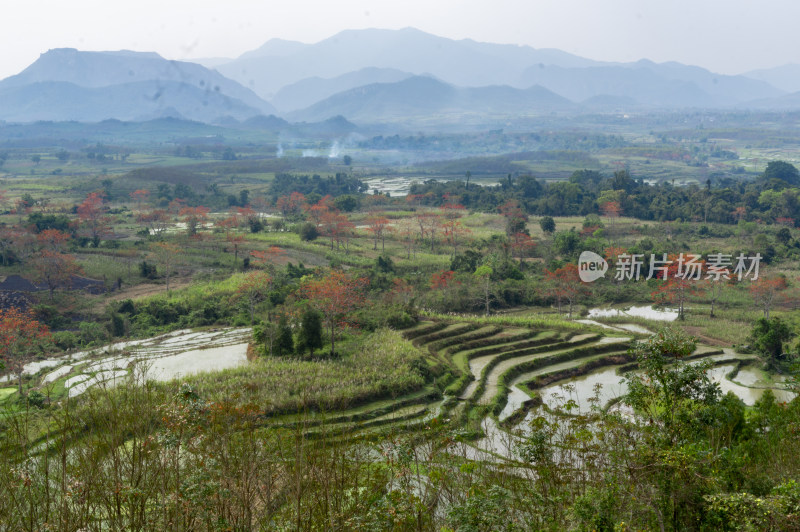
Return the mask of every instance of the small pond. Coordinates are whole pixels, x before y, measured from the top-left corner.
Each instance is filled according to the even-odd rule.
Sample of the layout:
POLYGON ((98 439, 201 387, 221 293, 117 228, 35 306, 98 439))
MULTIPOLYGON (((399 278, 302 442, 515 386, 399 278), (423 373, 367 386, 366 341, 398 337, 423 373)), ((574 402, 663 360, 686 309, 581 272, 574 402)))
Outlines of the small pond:
POLYGON ((619 316, 624 317, 639 317, 651 320, 662 321, 675 321, 678 317, 678 310, 665 308, 663 309, 657 309, 651 306, 632 306, 627 309, 605 308, 594 308, 589 310, 588 315, 589 318, 594 318, 615 317, 619 316))

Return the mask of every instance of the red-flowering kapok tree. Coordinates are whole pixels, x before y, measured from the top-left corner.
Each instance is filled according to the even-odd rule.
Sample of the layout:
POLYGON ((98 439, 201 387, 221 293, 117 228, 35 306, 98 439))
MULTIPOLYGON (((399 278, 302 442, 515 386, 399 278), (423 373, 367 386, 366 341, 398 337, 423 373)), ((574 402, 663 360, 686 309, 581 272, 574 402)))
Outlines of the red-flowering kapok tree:
POLYGON ((150 245, 151 254, 153 258, 161 267, 165 276, 166 282, 166 291, 169 292, 170 286, 170 280, 173 270, 177 263, 179 258, 180 248, 174 244, 167 242, 156 242, 150 245))
POLYGON ((161 235, 166 232, 170 220, 168 212, 163 209, 154 209, 146 212, 139 212, 136 217, 137 222, 146 227, 151 235, 161 235))
POLYGON ((506 235, 510 236, 516 233, 525 232, 528 216, 517 200, 511 200, 507 201, 497 208, 506 221, 506 235))
POLYGON ((81 269, 77 263, 74 256, 64 252, 70 235, 54 229, 48 229, 38 234, 36 239, 41 249, 33 257, 32 263, 35 281, 47 284, 51 300, 53 299, 55 289, 60 286, 70 286, 73 276, 79 273, 81 269))
POLYGON ((453 281, 454 275, 454 271, 450 270, 443 270, 439 272, 435 272, 431 277, 430 287, 434 290, 443 289, 447 288, 453 281))
MULTIPOLYGON (((657 277, 663 280, 656 291, 652 292, 651 296, 656 303, 669 303, 677 306, 678 314, 678 318, 682 321, 685 317, 685 306, 690 297, 701 296, 704 291, 704 286, 698 283, 694 280, 685 272, 681 272, 679 263, 676 256, 670 254, 669 258, 670 264, 665 272, 661 272, 657 277)), ((700 261, 701 266, 704 261, 700 261)))
POLYGON ((111 221, 107 214, 108 209, 101 193, 94 192, 87 195, 86 199, 77 207, 77 213, 79 222, 80 232, 85 236, 91 239, 96 248, 102 239, 107 237, 112 234, 111 221))
POLYGON ((587 293, 588 289, 580 279, 577 266, 574 264, 568 264, 563 267, 556 269, 554 272, 546 271, 547 283, 549 286, 549 292, 557 301, 559 313, 561 313, 562 305, 562 301, 566 300, 569 306, 568 317, 572 318, 573 308, 575 303, 579 297, 587 293))
POLYGON ((621 216, 622 212, 621 204, 617 201, 612 200, 604 202, 600 205, 600 212, 609 219, 609 234, 612 238, 615 234, 615 221, 621 216))
POLYGON ((367 231, 372 235, 374 243, 373 250, 377 250, 377 244, 380 239, 382 246, 382 251, 385 251, 385 239, 387 232, 392 230, 389 219, 383 216, 377 215, 370 215, 367 219, 367 231))
POLYGON ((279 197, 276 203, 277 208, 282 214, 285 219, 298 215, 304 208, 307 202, 305 196, 299 192, 293 192, 289 195, 279 197))
POLYGON ((330 210, 336 210, 333 204, 333 199, 331 195, 326 195, 314 204, 312 205, 305 204, 304 209, 309 220, 314 223, 318 229, 322 223, 322 219, 330 210))
POLYGON ((23 396, 22 383, 22 372, 24 365, 32 356, 46 347, 52 339, 48 327, 35 319, 32 311, 22 311, 14 307, 6 309, 0 309, 0 350, 2 361, 18 378, 19 394, 23 396))
POLYGON ((512 256, 518 257, 521 265, 523 261, 523 258, 529 256, 532 251, 535 247, 536 243, 528 233, 518 232, 511 235, 511 244, 512 256))
POLYGON ((147 189, 139 189, 130 193, 131 199, 136 202, 138 211, 141 211, 144 203, 148 200, 150 193, 147 189))
POLYGON ((339 270, 333 270, 324 277, 316 279, 305 279, 301 287, 301 294, 303 298, 307 299, 310 306, 321 314, 331 337, 331 352, 335 354, 335 334, 337 329, 350 325, 347 319, 350 313, 364 305, 365 300, 364 289, 368 281, 366 278, 350 278, 343 272, 339 270))
POLYGON ((237 289, 234 298, 243 300, 247 302, 251 319, 251 325, 255 320, 255 311, 258 304, 267 300, 269 293, 272 288, 272 279, 268 273, 263 271, 252 271, 247 274, 242 282, 237 289))
POLYGON ((187 234, 191 237, 197 235, 199 229, 203 227, 203 226, 211 209, 203 206, 199 206, 197 207, 184 207, 180 209, 179 214, 186 225, 187 234))
POLYGON ((768 320, 770 316, 770 310, 782 291, 786 290, 787 286, 786 278, 779 276, 773 276, 771 277, 761 277, 750 285, 749 290, 750 294, 753 299, 755 304, 763 309, 763 317, 768 320))
POLYGON ((455 279, 455 272, 451 270, 442 270, 431 275, 430 282, 430 290, 437 293, 441 296, 440 306, 444 309, 450 308, 454 301, 457 288, 461 283, 455 279))

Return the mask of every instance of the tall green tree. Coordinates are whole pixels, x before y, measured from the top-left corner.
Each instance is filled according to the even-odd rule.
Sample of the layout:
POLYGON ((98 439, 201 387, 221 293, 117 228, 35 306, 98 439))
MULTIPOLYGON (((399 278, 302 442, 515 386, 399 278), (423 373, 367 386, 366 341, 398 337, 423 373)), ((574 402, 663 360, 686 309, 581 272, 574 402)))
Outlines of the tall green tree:
POLYGON ((555 232, 556 228, 554 219, 550 216, 543 216, 539 221, 540 227, 545 234, 551 235, 555 232))
POLYGON ((298 343, 297 347, 298 351, 303 351, 308 350, 313 358, 315 349, 321 348, 323 344, 322 333, 322 319, 320 313, 308 307, 304 312, 301 319, 301 325, 298 338, 298 343))
POLYGON ((488 316, 490 311, 491 291, 491 277, 494 271, 490 266, 484 264, 477 268, 473 275, 479 283, 481 287, 482 296, 481 298, 484 304, 485 310, 485 315, 488 316))
POLYGON ((784 345, 793 335, 792 331, 786 323, 776 316, 771 318, 759 318, 755 324, 751 333, 751 339, 755 349, 769 364, 773 365, 785 358, 784 353, 784 345))
POLYGON ((768 164, 763 174, 763 179, 768 182, 774 179, 781 180, 790 185, 800 185, 800 173, 797 168, 793 165, 784 161, 771 161, 768 164))
POLYGON ((632 348, 641 372, 630 373, 625 380, 629 389, 625 402, 642 415, 657 422, 658 426, 663 428, 663 434, 669 443, 677 441, 682 425, 679 421, 680 417, 692 408, 693 404, 698 403, 710 405, 716 402, 720 393, 718 385, 711 381, 707 373, 708 368, 706 364, 690 364, 685 360, 696 349, 696 339, 677 329, 665 328, 647 340, 636 344, 632 348))
POLYGON ((285 318, 280 320, 278 327, 278 334, 275 347, 275 354, 278 356, 284 356, 293 354, 295 351, 295 346, 292 331, 285 318))
POLYGON ((679 329, 667 328, 633 347, 640 371, 630 373, 626 380, 629 390, 625 401, 637 414, 634 424, 637 434, 635 443, 630 439, 625 459, 633 473, 636 488, 645 500, 653 516, 653 529, 670 530, 687 530, 695 523, 704 503, 703 496, 713 488, 709 479, 714 470, 714 456, 699 436, 708 427, 702 427, 705 421, 721 414, 713 410, 719 404, 720 389, 708 376, 709 363, 689 363, 686 359, 695 349, 697 341, 679 329))

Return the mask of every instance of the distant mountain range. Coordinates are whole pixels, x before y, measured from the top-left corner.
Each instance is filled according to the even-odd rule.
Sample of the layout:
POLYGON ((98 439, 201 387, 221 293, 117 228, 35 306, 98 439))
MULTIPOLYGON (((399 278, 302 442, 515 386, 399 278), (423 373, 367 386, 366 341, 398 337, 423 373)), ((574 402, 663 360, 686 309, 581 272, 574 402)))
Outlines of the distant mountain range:
POLYGON ((42 54, 39 59, 19 74, 0 81, 0 119, 11 121, 60 120, 94 121, 112 118, 122 120, 145 120, 168 116, 208 122, 225 115, 241 119, 260 114, 276 113, 275 108, 248 89, 214 71, 195 63, 167 60, 154 53, 121 51, 117 52, 85 52, 72 49, 55 49, 42 54))
POLYGON ((304 79, 282 87, 271 100, 274 106, 284 112, 299 110, 313 105, 335 94, 359 87, 379 83, 392 83, 404 80, 413 76, 413 74, 395 69, 368 67, 360 70, 343 74, 334 78, 327 79, 316 76, 304 79))
POLYGON ((643 60, 633 63, 603 63, 555 50, 447 39, 409 28, 401 30, 348 30, 314 44, 275 39, 235 59, 215 58, 193 62, 167 60, 152 52, 85 52, 72 49, 51 49, 21 73, 0 81, 0 120, 22 122, 41 120, 99 121, 104 119, 147 120, 167 117, 221 124, 243 124, 274 114, 290 121, 321 122, 336 116, 363 124, 410 119, 436 120, 437 115, 481 117, 560 112, 595 112, 695 108, 800 109, 800 66, 792 65, 735 76, 719 75, 699 67, 643 60))
POLYGON ((272 102, 282 113, 299 109, 311 98, 287 98, 290 88, 302 93, 312 86, 318 102, 335 94, 334 90, 347 90, 360 86, 391 81, 385 77, 390 70, 397 76, 428 75, 455 86, 476 87, 503 85, 523 90, 538 85, 574 102, 591 104, 595 99, 625 101, 631 106, 648 107, 717 107, 742 105, 748 102, 781 96, 786 92, 757 77, 719 75, 701 68, 672 62, 659 64, 644 60, 633 63, 604 63, 583 58, 558 50, 474 42, 470 40, 453 40, 428 34, 412 28, 400 30, 347 30, 313 45, 274 39, 226 64, 215 64, 218 71, 248 87, 272 102))
POLYGON ((575 107, 572 102, 538 85, 527 89, 517 89, 507 86, 493 86, 474 88, 460 88, 429 77, 413 76, 402 81, 391 83, 374 83, 338 93, 305 109, 289 113, 288 118, 296 120, 319 121, 332 114, 345 116, 352 120, 364 122, 389 120, 395 121, 413 117, 445 115, 498 115, 523 114, 546 110, 567 110, 575 107))
POLYGON ((315 44, 309 44, 273 39, 258 49, 247 53, 229 63, 216 66, 218 71, 250 88, 265 99, 272 99, 282 87, 310 77, 332 78, 369 67, 398 70, 418 75, 429 74, 454 85, 473 87, 492 85, 516 85, 520 74, 528 67, 539 64, 555 64, 566 67, 586 67, 597 63, 557 50, 538 50, 528 47, 483 43, 467 40, 458 41, 436 36, 411 28, 399 30, 383 30, 379 29, 347 30, 315 44))
POLYGON ((525 86, 538 84, 575 102, 581 102, 602 96, 625 97, 641 106, 678 108, 685 107, 714 107, 733 106, 754 100, 780 96, 784 93, 764 82, 740 76, 728 76, 718 75, 701 68, 672 63, 658 64, 645 60, 630 64, 598 66, 582 68, 568 68, 552 65, 538 65, 526 69, 520 77, 520 84, 525 86))
POLYGON ((800 92, 800 65, 794 64, 790 64, 768 69, 754 70, 743 75, 747 77, 765 82, 783 91, 790 93, 800 92))

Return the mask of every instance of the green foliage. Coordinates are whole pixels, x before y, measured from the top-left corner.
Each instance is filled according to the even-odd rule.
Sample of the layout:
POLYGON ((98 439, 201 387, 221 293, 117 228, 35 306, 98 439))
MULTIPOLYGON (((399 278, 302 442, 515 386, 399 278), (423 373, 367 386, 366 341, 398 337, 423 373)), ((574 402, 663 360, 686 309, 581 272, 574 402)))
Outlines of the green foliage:
POLYGON ((592 228, 592 227, 597 228, 603 228, 604 226, 600 218, 597 214, 591 213, 586 216, 583 221, 582 224, 583 229, 592 228))
MULTIPOLYGON (((241 299, 234 296, 247 278, 248 273, 236 273, 223 280, 197 283, 190 287, 172 291, 169 295, 164 293, 134 302, 132 312, 128 313, 130 322, 131 332, 136 335, 147 335, 177 328, 193 327, 218 324, 247 325, 250 321, 249 309, 241 304, 241 299)), ((272 304, 282 304, 296 282, 291 276, 279 271, 273 278, 268 298, 272 304)), ((287 271, 300 275, 305 275, 309 271, 301 266, 297 267, 291 266, 287 271)), ((132 310, 123 302, 127 311, 132 310)))
POLYGON ((364 530, 384 531, 407 530, 420 529, 421 526, 430 526, 430 517, 420 517, 425 504, 411 490, 394 489, 384 493, 376 493, 368 499, 363 515, 355 516, 350 522, 355 525, 353 529, 364 530))
POLYGON ((115 313, 112 315, 111 328, 111 334, 115 337, 121 337, 125 335, 127 327, 126 328, 125 318, 121 314, 115 313))
POLYGON ((610 482, 608 486, 597 488, 590 487, 585 494, 577 497, 570 510, 572 519, 578 526, 579 531, 614 531, 614 516, 617 511, 621 495, 618 491, 619 486, 610 482))
POLYGON ((473 275, 477 278, 488 278, 493 274, 493 270, 490 266, 486 265, 482 265, 477 267, 473 275))
POLYGON ((299 279, 306 275, 310 275, 313 271, 308 269, 301 262, 295 267, 291 262, 287 264, 286 274, 289 278, 294 279, 299 279))
POLYGON ((62 351, 68 351, 76 348, 81 345, 80 339, 72 331, 57 331, 52 333, 52 337, 55 347, 62 351))
POLYGON ((352 212, 359 208, 361 204, 360 197, 352 194, 349 194, 336 197, 334 201, 334 206, 339 210, 345 212, 352 212))
POLYGON ((41 322, 45 323, 51 330, 65 328, 71 325, 69 318, 62 313, 56 306, 39 303, 33 307, 33 310, 37 319, 41 322))
POLYGON ((169 300, 161 298, 153 298, 136 304, 136 312, 132 318, 139 326, 144 328, 165 326, 178 323, 182 316, 188 315, 190 311, 189 307, 179 301, 169 300))
POLYGON ((751 334, 751 340, 756 351, 766 359, 769 363, 773 364, 784 359, 784 344, 794 335, 786 322, 777 317, 773 317, 769 319, 763 318, 759 318, 753 327, 751 334))
POLYGON ((570 258, 575 255, 580 251, 581 241, 579 235, 573 231, 560 231, 554 235, 554 250, 560 255, 566 258, 570 258))
POLYGON ((232 148, 230 147, 226 147, 222 155, 222 159, 226 161, 232 161, 237 159, 236 155, 232 148))
POLYGON ((253 339, 262 355, 266 356, 277 357, 287 356, 295 353, 295 344, 291 329, 284 318, 278 323, 264 322, 258 325, 253 328, 253 339))
POLYGON ((310 222, 306 222, 301 225, 298 233, 302 241, 307 242, 313 241, 318 238, 319 234, 318 230, 315 224, 310 222))
POLYGON ((237 396, 240 404, 258 404, 269 413, 296 413, 307 408, 323 410, 340 409, 385 396, 398 396, 421 388, 426 381, 412 365, 423 355, 395 331, 383 330, 368 335, 336 351, 342 355, 336 359, 308 361, 282 357, 266 357, 246 366, 184 379, 204 397, 221 400, 237 396))
POLYGON ((794 479, 773 488, 769 495, 759 497, 749 493, 728 493, 709 495, 705 497, 708 507, 707 524, 717 530, 727 532, 761 530, 795 530, 800 528, 800 487, 794 479))
POLYGON ((297 192, 306 195, 317 194, 321 197, 328 195, 335 197, 347 194, 353 194, 366 191, 368 186, 355 177, 346 174, 338 173, 333 177, 322 177, 318 175, 295 175, 284 173, 278 173, 270 184, 268 193, 275 198, 297 192))
POLYGON ((497 263, 491 276, 493 280, 501 281, 510 280, 521 281, 525 279, 524 275, 520 270, 516 263, 510 260, 504 260, 497 263))
MULTIPOLYGON (((189 315, 187 320, 180 320, 184 325, 198 326, 211 325, 216 324, 224 320, 225 317, 230 317, 231 307, 219 305, 219 301, 207 301, 192 310, 189 315)), ((240 325, 245 323, 237 323, 240 325)))
POLYGON ((539 225, 543 232, 550 234, 554 233, 556 229, 555 220, 550 216, 543 216, 539 221, 539 225))
POLYGON ((121 301, 118 308, 118 312, 130 315, 135 312, 135 307, 133 301, 130 299, 126 299, 121 301))
POLYGON ((157 269, 156 265, 150 264, 146 261, 142 261, 139 266, 140 275, 144 278, 149 279, 153 279, 157 278, 157 269))
POLYGON ((485 488, 477 486, 472 489, 470 494, 463 503, 455 506, 448 513, 448 521, 456 531, 463 532, 504 531, 508 532, 527 529, 522 523, 518 523, 507 511, 507 505, 513 494, 507 489, 496 485, 492 485, 485 488))
POLYGON ((483 255, 475 250, 467 249, 462 253, 456 254, 452 259, 450 263, 450 270, 463 273, 470 273, 474 272, 483 259, 483 255))
MULTIPOLYGON (((774 489, 800 474, 796 455, 800 403, 780 404, 769 391, 753 408, 729 394, 720 398, 703 376, 686 368, 686 351, 677 340, 639 347, 661 355, 641 358, 631 377, 642 376, 641 387, 631 386, 634 408, 579 415, 570 409, 547 406, 546 422, 520 409, 515 420, 533 421, 509 440, 509 461, 453 444, 467 434, 478 436, 482 415, 500 415, 511 378, 558 361, 591 357, 616 347, 577 346, 555 330, 585 332, 593 329, 538 309, 489 318, 427 314, 450 322, 412 328, 408 334, 432 351, 425 354, 383 327, 413 327, 417 318, 414 307, 367 302, 354 318, 358 329, 342 338, 341 358, 263 357, 237 370, 191 377, 189 388, 177 394, 158 383, 93 392, 28 417, 2 416, 0 446, 0 514, 7 529, 92 529, 354 529, 653 529, 796 528, 797 496, 774 489), (406 403, 408 391, 433 402, 429 392, 461 379, 450 388, 460 395, 471 376, 469 360, 495 354, 489 369, 519 356, 531 357, 498 376, 496 393, 475 405, 451 397, 442 405, 406 403), (526 329, 498 339, 493 333, 510 325, 549 329, 540 335, 526 329), (308 410, 337 411, 327 419, 308 410), (42 459, 58 456, 66 448, 68 460, 42 459), (49 475, 45 467, 64 467, 49 475)), ((724 181, 724 167, 701 186, 644 185, 626 172, 582 170, 557 183, 575 167, 555 169, 538 180, 523 173, 530 163, 517 155, 440 163, 471 166, 477 176, 491 168, 507 167, 510 175, 489 189, 458 179, 451 183, 429 182, 413 185, 419 202, 389 201, 387 216, 400 223, 423 205, 442 205, 445 190, 470 208, 492 211, 512 198, 527 212, 542 216, 539 225, 547 235, 556 231, 553 216, 576 215, 559 221, 559 227, 598 226, 597 198, 618 197, 624 215, 650 220, 707 220, 666 225, 615 220, 614 243, 636 251, 670 252, 700 244, 699 251, 732 251, 734 233, 744 247, 777 261, 800 256, 795 229, 756 225, 796 214, 799 190, 786 181, 724 181), (739 206, 747 206, 739 226, 726 226, 739 206)), ((492 280, 492 306, 521 306, 541 300, 540 271, 554 257, 564 262, 585 248, 601 252, 609 244, 604 234, 562 233, 532 251, 536 258, 519 263, 504 257, 507 239, 488 236, 503 228, 497 215, 473 214, 461 219, 478 241, 455 256, 421 252, 407 260, 398 235, 387 238, 387 255, 377 257, 358 235, 345 253, 328 253, 296 224, 291 230, 247 234, 248 247, 282 246, 295 262, 300 255, 312 268, 270 265, 272 306, 291 302, 295 282, 328 260, 369 276, 375 301, 398 274, 426 307, 433 301, 448 312, 475 308, 480 281, 492 280), (426 289, 431 272, 449 268, 461 284, 435 302, 426 289), (491 269, 477 278, 472 273, 483 265, 491 269)), ((232 298, 241 278, 219 278, 221 231, 201 241, 186 241, 187 256, 209 281, 172 294, 112 304, 96 324, 53 336, 65 349, 107 341, 107 332, 141 335, 197 325, 250 323, 232 298)), ((164 180, 155 204, 181 195, 194 204, 245 205, 250 197, 236 183, 256 184, 299 165, 324 173, 328 160, 253 162, 251 145, 237 164, 182 162, 183 167, 150 169, 113 180, 116 189, 136 180, 164 180), (238 177, 246 164, 271 173, 238 177)), ((677 156, 698 149, 649 146, 635 152, 625 139, 582 132, 568 142, 618 151, 591 156, 545 143, 564 142, 544 133, 525 134, 522 144, 546 148, 524 155, 531 160, 604 165, 611 160, 677 156)), ((716 338, 742 343, 753 319, 744 289, 732 287, 717 319, 694 317, 685 324, 716 338)), ((298 352, 313 352, 322 345, 321 326, 301 314, 300 323, 257 326, 253 338, 275 355, 289 355, 295 331, 298 352)), ((342 210, 364 199, 354 177, 283 175, 280 193, 305 189, 309 199, 333 189, 342 210)), ((367 140, 366 145, 432 146, 475 142, 471 135, 415 136, 367 140)), ((595 301, 635 301, 645 293, 643 286, 596 282, 595 301)), ((123 254, 88 248, 80 258, 99 273, 98 262, 120 263, 123 254)), ((191 155, 226 159, 222 145, 183 149, 191 155)), ((132 213, 117 208, 116 234, 132 234, 132 213)), ((481 151, 509 133, 481 133, 481 151)), ((78 307, 89 324, 92 309, 65 300, 64 309, 78 307)), ((70 326, 59 307, 45 311, 70 326)), ((31 216, 44 227, 64 221, 31 216)), ((731 157, 717 148, 707 148, 708 156, 731 157)), ((490 389, 483 373, 478 392, 490 389)), ((62 395, 63 381, 51 386, 62 395)), ((535 396, 524 407, 535 409, 535 396)))
POLYGON ((88 347, 102 345, 110 340, 110 335, 107 329, 99 323, 95 322, 81 322, 79 325, 79 334, 81 346, 88 347))
POLYGON ((322 317, 318 312, 310 308, 306 308, 303 313, 301 319, 300 330, 298 336, 297 348, 298 352, 310 351, 312 358, 316 349, 322 348, 323 344, 323 334, 322 317))
POLYGON ((39 212, 29 214, 27 224, 32 227, 35 233, 40 233, 48 229, 57 230, 67 233, 70 233, 72 228, 72 221, 68 216, 64 215, 46 214, 39 212))
POLYGON ((575 330, 597 332, 604 332, 601 328, 588 325, 565 319, 558 315, 548 315, 536 314, 516 316, 453 316, 426 310, 421 310, 420 316, 438 319, 456 321, 465 321, 489 324, 500 324, 519 327, 542 329, 569 330, 575 330))
POLYGON ((698 405, 710 406, 717 402, 720 394, 718 385, 710 380, 707 374, 708 365, 704 363, 687 363, 686 358, 695 350, 696 340, 683 333, 680 329, 666 328, 644 341, 636 344, 631 348, 636 356, 641 373, 631 373, 625 378, 628 388, 628 393, 624 401, 643 415, 660 420, 665 430, 665 436, 673 442, 678 436, 678 432, 685 427, 681 422, 683 416, 691 415, 691 411, 698 405))
POLYGON ((34 408, 43 409, 48 405, 49 401, 47 397, 44 394, 37 390, 33 390, 26 395, 18 397, 18 401, 22 404, 30 406, 34 408))
POLYGON ((444 321, 438 321, 432 323, 428 322, 411 330, 405 332, 403 335, 406 339, 412 340, 447 328, 449 324, 444 321))
POLYGON ((800 173, 795 166, 784 161, 769 161, 763 175, 763 179, 767 181, 774 180, 772 179, 783 181, 784 185, 800 185, 800 173))
POLYGON ((257 233, 263 231, 265 226, 263 221, 261 219, 254 217, 250 217, 247 221, 249 229, 250 229, 251 233, 257 233))
POLYGON ((291 329, 286 321, 282 320, 278 325, 277 339, 275 343, 274 352, 275 356, 285 356, 294 354, 295 351, 294 340, 291 329))
POLYGON ((411 308, 399 304, 377 303, 371 303, 369 306, 357 311, 355 316, 355 320, 359 327, 369 331, 377 330, 385 327, 389 327, 395 329, 404 329, 412 326, 417 323, 416 312, 411 308))
POLYGON ((375 266, 377 270, 383 273, 390 273, 395 271, 394 263, 390 256, 382 254, 376 260, 375 266))

